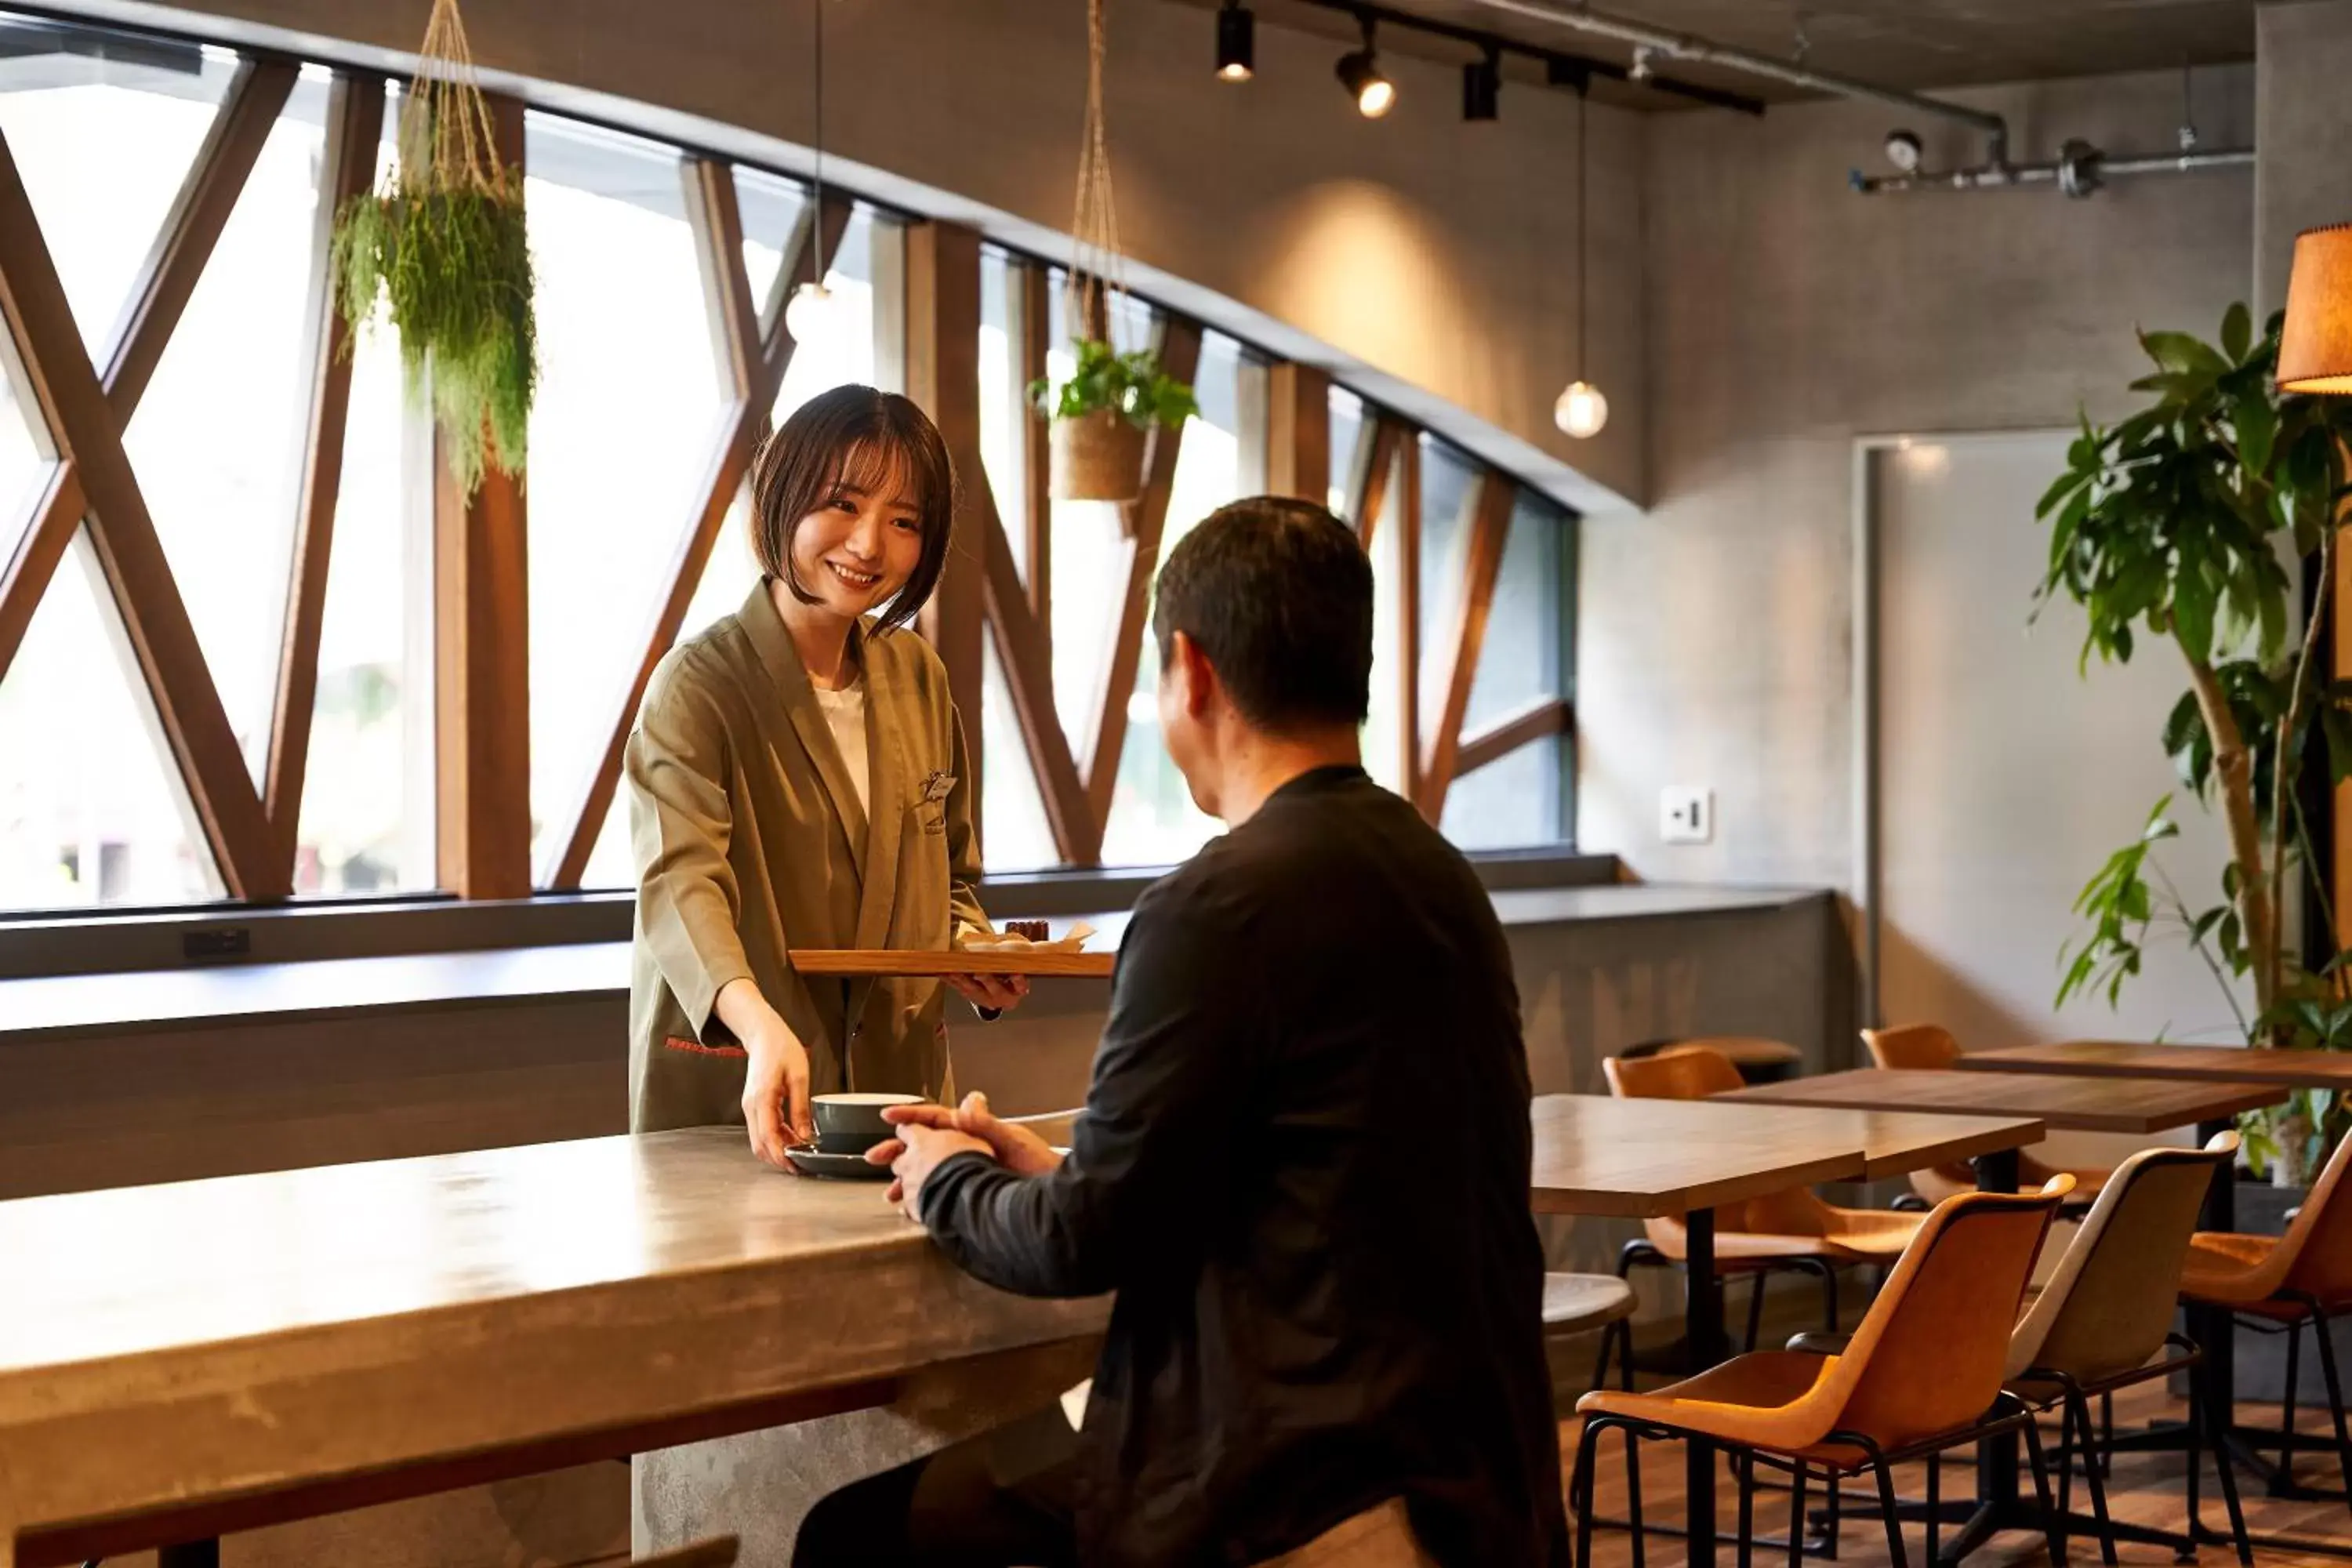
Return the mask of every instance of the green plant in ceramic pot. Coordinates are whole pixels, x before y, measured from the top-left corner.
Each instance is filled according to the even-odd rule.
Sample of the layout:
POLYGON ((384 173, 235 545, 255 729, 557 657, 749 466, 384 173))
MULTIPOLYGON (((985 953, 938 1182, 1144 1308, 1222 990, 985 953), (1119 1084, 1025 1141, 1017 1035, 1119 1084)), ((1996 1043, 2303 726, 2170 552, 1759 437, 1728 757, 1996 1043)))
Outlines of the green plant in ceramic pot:
POLYGON ((1191 387, 1166 374, 1155 353, 1148 350, 1122 353, 1102 339, 1085 339, 1072 343, 1075 364, 1071 374, 1055 385, 1048 376, 1035 379, 1027 389, 1039 412, 1052 421, 1053 493, 1060 498, 1124 501, 1139 494, 1147 437, 1154 428, 1180 426, 1199 409, 1191 387))
MULTIPOLYGON (((2160 736, 2191 796, 2225 824, 2231 854, 2214 902, 2182 889, 2165 872, 2160 851, 2178 832, 2170 795, 2157 804, 2141 836, 2109 858, 2076 900, 2088 930, 2063 950, 2058 1003, 2099 989, 2114 1003, 2153 940, 2181 938, 2212 972, 2252 1048, 2352 1049, 2352 974, 2342 953, 2314 972, 2290 952, 2285 917, 2291 886, 2312 864, 2310 831, 2293 787, 2314 742, 2324 737, 2334 780, 2352 775, 2352 685, 2329 677, 2317 649, 2346 518, 2347 401, 2280 395, 2274 387, 2279 318, 2257 339, 2241 304, 2226 313, 2217 345, 2178 331, 2139 334, 2153 369, 2131 385, 2152 401, 2111 428, 2084 423, 2062 473, 2036 509, 2051 529, 2049 567, 2036 605, 2060 594, 2082 605, 2089 622, 2082 658, 2127 662, 2147 638, 2171 643, 2191 681, 2160 736), (2293 629, 2291 557, 2312 563, 2319 601, 2299 634, 2293 629)), ((2324 1092, 2302 1091, 2284 1106, 2250 1114, 2243 1122, 2251 1159, 2284 1184, 2301 1184, 2352 1124, 2352 1110, 2324 1092)), ((2336 917, 2323 895, 2305 900, 2305 916, 2335 933, 2336 917)))
POLYGON ((454 0, 436 0, 417 78, 404 99, 398 126, 398 165, 386 187, 352 196, 336 214, 331 267, 338 307, 355 332, 372 319, 380 298, 397 330, 411 396, 428 391, 446 460, 457 483, 470 496, 488 466, 513 476, 521 473, 537 374, 533 268, 528 243, 520 170, 503 166, 496 155, 491 119, 475 76, 454 0))

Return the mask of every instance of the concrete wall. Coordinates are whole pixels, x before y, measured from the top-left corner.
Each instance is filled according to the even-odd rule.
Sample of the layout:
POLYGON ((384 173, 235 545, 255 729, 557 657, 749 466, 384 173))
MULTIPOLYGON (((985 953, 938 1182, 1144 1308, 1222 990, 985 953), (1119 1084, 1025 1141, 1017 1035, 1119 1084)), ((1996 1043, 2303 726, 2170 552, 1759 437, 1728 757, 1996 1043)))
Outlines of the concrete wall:
MULTIPOLYGON (((1402 97, 1386 120, 1364 122, 1331 76, 1343 45, 1261 24, 1255 81, 1241 88, 1214 80, 1211 9, 1148 0, 1112 7, 1108 83, 1121 238, 1136 263, 1241 307, 1235 324, 1300 357, 1370 367, 1377 391, 1442 422, 1449 407, 1491 429, 1459 428, 1492 458, 1577 500, 1609 503, 1564 464, 1622 498, 1643 494, 1639 116, 1593 108, 1591 375, 1612 397, 1612 425, 1596 441, 1572 444, 1551 426, 1551 402, 1571 374, 1574 289, 1575 100, 1568 94, 1512 83, 1498 122, 1464 124, 1455 67, 1384 56, 1402 97)), ((826 10, 828 169, 843 181, 1028 242, 1052 241, 1069 226, 1085 83, 1086 29, 1079 0, 895 0, 887 5, 833 4, 826 10)), ((733 0, 473 1, 465 16, 476 58, 490 72, 539 83, 530 96, 646 121, 626 100, 671 112, 660 128, 798 168, 812 132, 808 0, 751 7, 733 0)), ((422 0, 194 0, 183 10, 120 0, 67 0, 75 8, 345 57, 415 49, 429 6, 422 0)), ((1217 300, 1177 300, 1215 312, 1217 300)))
MULTIPOLYGON (((2064 425, 2084 403, 2095 418, 2128 408, 2127 383, 2141 372, 2134 325, 2215 331, 2226 305, 2249 292, 2253 183, 2243 169, 2121 183, 2083 203, 2041 189, 1861 198, 1843 186, 1848 166, 1879 167, 1889 110, 1839 102, 1777 108, 1760 126, 1703 114, 1653 119, 1646 183, 1653 512, 1587 522, 1582 536, 1578 693, 1580 841, 1652 879, 1846 885, 1852 870, 1853 611, 1849 540, 1854 436, 1866 432, 1939 432, 2064 425), (1658 840, 1658 791, 1665 784, 1712 785, 1718 803, 1714 843, 1670 849, 1658 840)), ((2076 135, 2119 153, 2169 148, 2179 111, 2179 77, 2165 73, 1952 94, 2009 114, 2019 158, 2041 157, 2076 135)), ((2252 72, 2235 67, 2198 72, 2199 122, 2209 147, 2251 141, 2252 72)), ((1974 157, 1967 138, 1920 123, 1937 164, 1974 157)))
POLYGON ((2352 2, 2319 0, 2307 4, 2262 5, 2256 10, 2258 157, 2255 185, 2257 234, 2256 289, 2263 314, 2284 307, 2294 236, 2304 228, 2352 221, 2352 95, 2344 85, 2352 79, 2352 2))

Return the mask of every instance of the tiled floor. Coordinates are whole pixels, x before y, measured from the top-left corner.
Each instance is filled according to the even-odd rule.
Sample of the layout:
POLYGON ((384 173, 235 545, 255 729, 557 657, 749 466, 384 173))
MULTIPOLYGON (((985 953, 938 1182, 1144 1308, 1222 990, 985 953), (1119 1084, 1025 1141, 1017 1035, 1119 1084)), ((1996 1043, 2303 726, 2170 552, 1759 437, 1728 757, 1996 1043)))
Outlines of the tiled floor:
MULTIPOLYGON (((2185 1521, 2181 1458, 2177 1455, 2119 1455, 2108 1489, 2115 1518, 2178 1530, 2185 1521)), ((2352 1552, 2352 1510, 2344 1503, 2269 1499, 2242 1470, 2240 1479, 2251 1531, 2324 1537, 2341 1542, 2352 1552)), ((1642 1473, 1645 1514, 1653 1522, 1681 1523, 1684 1456, 1676 1444, 1646 1443, 1642 1473)), ((1891 1559, 1877 1515, 1847 1505, 1838 1561, 1844 1568, 1885 1568, 1891 1559)), ((1611 1433, 1599 1458, 1597 1485, 1601 1516, 1622 1518, 1626 1509, 1622 1436, 1611 1433)), ((2047 1560, 2039 1536, 2003 1534, 1969 1562, 1988 1568, 2047 1560)), ((2154 1385, 2116 1401, 2119 1431, 2180 1413, 2154 1385)), ((1632 1562, 1630 1537, 1622 1531, 1600 1531, 1595 1535, 1595 1568, 1623 1568, 1632 1562)), ((1759 1490, 1756 1505, 1759 1533, 1779 1537, 1788 1523, 1787 1493, 1759 1490)), ((1975 1479, 1971 1456, 1963 1449, 1946 1458, 1941 1485, 1946 1500, 1969 1494, 1975 1479)), ((2347 1559, 2256 1546, 2258 1567, 2346 1563, 2347 1559)), ((2302 1456, 2297 1474, 2315 1485, 2336 1486, 2335 1465, 2326 1453, 2302 1456)), ((2165 1547, 2125 1544, 2117 1549, 2121 1564, 2169 1564, 2176 1560, 2165 1547)), ((1673 1568, 1684 1561, 1681 1540, 1653 1536, 1647 1558, 1660 1568, 1673 1568)), ((2209 1464, 2201 1487, 2204 1515, 2213 1529, 2226 1528, 2226 1519, 2209 1464)), ((1718 1490, 1718 1526, 1727 1535, 1737 1521, 1737 1492, 1726 1477, 1718 1490)), ((1897 1468, 1897 1492, 1909 1499, 1924 1494, 1924 1466, 1911 1465, 1897 1468)), ((2079 1537, 2070 1542, 2069 1561, 2081 1565, 2098 1563, 2097 1542, 2079 1537)), ((1560 1427, 1564 1479, 1574 1461, 1578 1423, 1570 1420, 1560 1427)), ((1906 1529, 1906 1552, 1913 1568, 1925 1564, 1924 1528, 1906 1529)), ((2252 1424, 2275 1424, 2277 1409, 2243 1406, 2240 1416, 2252 1424)), ((2231 1549, 2208 1545, 2198 1559, 2208 1565, 2235 1563, 2231 1549)), ((1782 1548, 1758 1548, 1758 1564, 1785 1563, 1782 1548)), ((2326 1415, 2308 1413, 2300 1424, 2317 1433, 2326 1428, 2326 1415)), ((2088 1494, 2078 1478, 2074 1490, 2076 1509, 2088 1512, 2088 1494)), ((1718 1563, 1733 1568, 1738 1554, 1727 1545, 1718 1552, 1718 1563)), ((1812 1500, 1822 1499, 1816 1479, 1812 1500)))

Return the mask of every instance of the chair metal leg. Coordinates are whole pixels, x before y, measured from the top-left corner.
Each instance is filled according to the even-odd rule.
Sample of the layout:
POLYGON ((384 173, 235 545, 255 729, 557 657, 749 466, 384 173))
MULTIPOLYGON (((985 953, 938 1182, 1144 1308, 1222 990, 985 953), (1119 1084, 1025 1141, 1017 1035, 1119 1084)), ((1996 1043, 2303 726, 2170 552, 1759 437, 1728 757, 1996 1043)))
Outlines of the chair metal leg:
POLYGON ((1843 1489, 1838 1474, 1833 1469, 1825 1475, 1825 1489, 1828 1500, 1826 1529, 1826 1554, 1831 1561, 1837 1560, 1841 1545, 1843 1489))
POLYGON ((2211 1394, 2210 1368, 2201 1364, 2190 1369, 2189 1457, 2190 1477, 2188 1488, 2189 1535, 2193 1542, 2202 1532, 2196 1478, 2202 1463, 2198 1438, 2201 1430, 2206 1445, 2210 1445, 2230 1522, 2232 1541, 2241 1568, 2252 1568, 2252 1548, 2227 1441, 2228 1418, 2211 1394))
MULTIPOLYGON (((1805 1507, 1807 1482, 1807 1467, 1801 1461, 1794 1468, 1791 1479, 1791 1500, 1787 1545, 1787 1568, 1801 1568, 1807 1518, 1805 1507)), ((1830 1483, 1833 1490, 1836 1484, 1833 1476, 1830 1483)))
POLYGON ((1753 1456, 1736 1452, 1729 1456, 1738 1494, 1737 1561, 1738 1568, 1753 1568, 1754 1510, 1754 1462, 1753 1456))
POLYGON ((1760 1331, 1767 1278, 1770 1270, 1759 1268, 1753 1275, 1746 1329, 1744 1350, 1751 1353, 1756 1348, 1760 1331))
POLYGON ((1875 1475, 1889 1550, 1891 1568, 1908 1568, 1908 1560, 1902 1534, 1898 1505, 1890 1466, 1881 1455, 1872 1453, 1871 1460, 1875 1475))
POLYGON ((1632 1548, 1633 1568, 1645 1568, 1646 1532, 1642 1527, 1643 1511, 1640 1457, 1636 1435, 1629 1425, 1625 1429, 1628 1515, 1633 1521, 1632 1548))
MULTIPOLYGON (((2101 1559, 2107 1568, 2116 1568, 2117 1554, 2104 1479, 2095 1452, 2086 1452, 2085 1476, 2100 1532, 2101 1559)), ((2094 1428, 2088 1401, 2078 1389, 2070 1388, 2066 1398, 2079 1429, 2084 1435, 2085 1450, 2093 1448, 2089 1439, 2094 1428)))
MULTIPOLYGON (((1577 1518, 1574 1559, 1576 1568, 1589 1568, 1591 1561, 1591 1535, 1594 1509, 1593 1484, 1594 1458, 1600 1435, 1607 1424, 1601 1417, 1589 1417, 1581 1433, 1574 1474, 1570 1485, 1570 1501, 1577 1518)), ((1631 1513, 1635 1541, 1640 1539, 1643 1522, 1637 1503, 1631 1513)))
POLYGON ((2114 1396, 2111 1391, 2101 1394, 2101 1440, 2097 1456, 2103 1477, 2112 1478, 2114 1426, 2114 1396))
POLYGON ((2053 1542, 2051 1553, 2053 1568, 2065 1568, 2068 1533, 2066 1526, 2072 1511, 2072 1492, 2074 1459, 2074 1415, 2071 1406, 2062 1401, 2059 1407, 2061 1421, 2059 1447, 2056 1460, 2058 1494, 2056 1521, 2057 1533, 2053 1542))
MULTIPOLYGON (((2281 1406, 2279 1460, 2280 1477, 2291 1484, 2294 1455, 2292 1436, 2295 1430, 2299 1386, 2299 1363, 2303 1324, 2299 1321, 2290 1325, 2287 1333, 2286 1379, 2281 1406)), ((2281 1489, 2274 1486, 2272 1490, 2275 1496, 2281 1489)))
POLYGON ((1940 1525, 1941 1518, 1940 1455, 1929 1454, 1926 1468, 1926 1545, 1927 1568, 1936 1568, 1940 1557, 1940 1525))
POLYGON ((2203 1399, 2200 1396, 2206 1368, 2201 1365, 2191 1368, 2189 1375, 2189 1407, 2184 1434, 2187 1459, 2184 1490, 2184 1504, 2189 1525, 2187 1547, 2176 1549, 2176 1563, 2193 1563, 2196 1557, 2195 1545, 2201 1530, 2201 1459, 2199 1435, 2201 1430, 2203 1399))
POLYGON ((2347 1433, 2347 1417, 2327 1318, 2315 1300, 2305 1299, 2312 1310, 2314 1336, 2319 1351, 2336 1436, 2339 1472, 2347 1495, 2347 1506, 2352 1506, 2352 1433, 2347 1433))
POLYGON ((2023 1426, 2028 1459, 2035 1488, 2036 1501, 2043 1521, 2046 1547, 2053 1564, 2063 1563, 2063 1531, 2053 1510, 2049 1473, 2039 1428, 2029 1409, 2023 1426))
POLYGON ((1625 1376, 1624 1388, 1631 1389, 1631 1353, 1629 1320, 1621 1319, 1604 1329, 1599 1346, 1594 1371, 1588 1385, 1590 1389, 1598 1390, 1608 1386, 1608 1373, 1612 1350, 1618 1345, 1622 1332, 1626 1342, 1622 1358, 1625 1376))

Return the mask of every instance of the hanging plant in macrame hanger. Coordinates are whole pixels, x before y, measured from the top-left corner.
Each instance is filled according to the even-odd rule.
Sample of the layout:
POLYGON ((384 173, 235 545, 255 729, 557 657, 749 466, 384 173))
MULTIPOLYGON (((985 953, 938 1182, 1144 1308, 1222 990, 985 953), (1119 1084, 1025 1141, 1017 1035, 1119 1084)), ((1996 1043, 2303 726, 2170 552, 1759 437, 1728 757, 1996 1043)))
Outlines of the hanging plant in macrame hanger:
MULTIPOLYGON (((1141 493, 1148 438, 1155 429, 1178 427, 1198 409, 1191 387, 1167 375, 1150 345, 1127 342, 1131 333, 1107 142, 1103 84, 1106 0, 1087 0, 1088 78, 1073 228, 1073 250, 1065 287, 1066 318, 1072 334, 1073 371, 1059 385, 1042 376, 1028 390, 1040 414, 1051 420, 1051 495, 1059 499, 1127 502, 1141 493)), ((1122 510, 1123 531, 1131 521, 1122 510)))
POLYGON ((372 317, 381 296, 397 330, 411 396, 426 387, 451 475, 470 497, 488 467, 512 477, 521 474, 537 373, 532 267, 526 232, 521 170, 499 163, 490 111, 480 88, 455 0, 434 0, 415 78, 404 99, 397 129, 397 167, 385 187, 352 197, 336 216, 332 258, 338 305, 355 334, 372 317))

